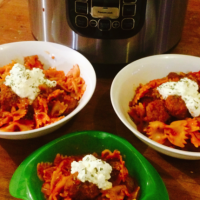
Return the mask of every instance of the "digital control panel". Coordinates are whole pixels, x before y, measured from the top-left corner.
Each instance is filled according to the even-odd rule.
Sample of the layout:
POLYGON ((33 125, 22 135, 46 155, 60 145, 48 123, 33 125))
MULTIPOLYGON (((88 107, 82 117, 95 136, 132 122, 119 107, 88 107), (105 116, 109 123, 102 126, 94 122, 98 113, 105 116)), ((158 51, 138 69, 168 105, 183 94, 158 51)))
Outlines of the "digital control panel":
POLYGON ((144 24, 145 19, 146 7, 146 0, 66 0, 66 5, 67 19, 69 24, 73 31, 82 36, 100 39, 123 39, 131 37, 138 33, 141 29, 144 24))

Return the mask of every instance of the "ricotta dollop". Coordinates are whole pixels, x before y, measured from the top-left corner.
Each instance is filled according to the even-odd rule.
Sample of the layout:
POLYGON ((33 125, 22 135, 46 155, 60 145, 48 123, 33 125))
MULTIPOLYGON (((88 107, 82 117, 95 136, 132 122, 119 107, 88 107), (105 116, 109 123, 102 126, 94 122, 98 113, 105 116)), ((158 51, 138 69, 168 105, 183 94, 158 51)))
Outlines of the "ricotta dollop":
POLYGON ((177 82, 167 82, 160 85, 157 89, 163 98, 164 99, 168 99, 166 98, 170 95, 176 95, 181 96, 182 100, 185 102, 186 106, 190 113, 193 117, 198 117, 200 114, 200 94, 198 91, 199 87, 197 83, 194 81, 190 79, 186 78, 182 78, 177 82))
POLYGON ((100 159, 97 159, 95 156, 91 155, 86 155, 82 160, 78 162, 74 161, 71 164, 71 172, 72 174, 76 172, 78 172, 78 179, 83 182, 87 181, 92 182, 92 183, 97 185, 99 189, 103 189, 104 190, 108 189, 112 187, 112 183, 108 181, 110 179, 111 175, 112 167, 106 162, 100 159))
POLYGON ((4 84, 7 86, 10 86, 14 93, 15 92, 19 97, 23 98, 27 98, 32 101, 36 98, 40 91, 39 86, 39 85, 44 84, 45 84, 49 87, 55 87, 57 83, 56 81, 51 81, 46 78, 45 77, 45 76, 42 69, 36 68, 31 69, 33 70, 26 69, 25 66, 18 63, 16 63, 12 68, 10 71, 10 75, 8 75, 6 76, 4 84))

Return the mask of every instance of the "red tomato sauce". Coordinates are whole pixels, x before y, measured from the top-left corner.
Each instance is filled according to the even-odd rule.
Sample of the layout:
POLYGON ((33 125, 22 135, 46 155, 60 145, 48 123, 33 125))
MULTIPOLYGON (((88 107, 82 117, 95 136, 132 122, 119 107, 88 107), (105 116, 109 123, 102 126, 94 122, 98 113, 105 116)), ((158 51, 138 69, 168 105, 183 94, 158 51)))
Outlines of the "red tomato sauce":
POLYGON ((94 184, 88 181, 82 182, 77 178, 78 172, 71 174, 71 163, 74 161, 80 161, 85 156, 65 156, 57 154, 53 162, 54 163, 38 163, 37 168, 37 172, 38 176, 43 182, 42 188, 41 190, 47 200, 103 200, 138 200, 140 188, 135 180, 130 176, 120 153, 117 149, 113 152, 107 149, 103 151, 99 157, 95 152, 93 155, 98 158, 109 163, 112 167, 111 177, 109 181, 112 182, 112 188, 105 190, 100 189, 94 184))

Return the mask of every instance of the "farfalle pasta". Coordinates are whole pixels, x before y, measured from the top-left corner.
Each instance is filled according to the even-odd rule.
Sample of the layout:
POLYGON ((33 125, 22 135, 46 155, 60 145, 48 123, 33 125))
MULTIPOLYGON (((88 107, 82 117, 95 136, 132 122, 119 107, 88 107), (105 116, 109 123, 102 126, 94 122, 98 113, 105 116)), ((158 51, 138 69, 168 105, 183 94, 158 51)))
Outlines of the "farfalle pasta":
POLYGON ((55 122, 63 118, 71 112, 77 107, 79 101, 83 95, 86 89, 86 85, 84 79, 80 75, 80 70, 78 65, 74 65, 67 75, 62 71, 58 71, 54 68, 44 69, 42 64, 37 55, 24 57, 24 65, 15 65, 18 63, 14 62, 0 68, 0 131, 12 132, 19 131, 26 131, 46 126, 55 122), (16 79, 23 75, 25 80, 25 84, 29 84, 29 88, 24 94, 21 88, 17 88, 24 80, 19 79, 16 85, 12 78, 11 79, 12 72, 15 76, 18 71, 18 76, 16 79), (33 70, 45 77, 39 79, 38 87, 35 82, 30 82, 30 74, 33 70), (31 93, 26 97, 27 92, 31 93), (15 86, 16 90, 14 90, 12 86, 15 86), (14 69, 14 66, 19 68, 18 69, 14 69), (13 72, 12 70, 19 70, 13 72), (19 95, 20 92, 22 96, 19 95))
MULTIPOLYGON (((39 178, 43 183, 41 190, 47 200, 112 200, 136 200, 139 198, 139 194, 140 188, 137 183, 129 174, 124 161, 119 151, 115 150, 112 152, 106 148, 103 152, 102 150, 100 157, 98 154, 94 153, 90 155, 66 156, 59 154, 57 154, 53 162, 45 162, 38 163, 37 168, 37 174, 39 178), (97 159, 97 164, 94 168, 94 173, 90 174, 93 163, 89 161, 90 165, 86 168, 80 168, 80 171, 84 170, 84 173, 90 176, 96 177, 99 171, 103 171, 104 166, 99 163, 102 162, 105 166, 105 163, 111 166, 112 170, 108 181, 111 183, 111 187, 104 189, 100 188, 98 184, 87 180, 83 181, 79 179, 79 172, 72 173, 73 162, 77 163, 83 161, 84 158, 88 159, 88 156, 91 156, 97 159)), ((102 182, 102 174, 101 178, 97 179, 100 182, 102 182)))
POLYGON ((160 79, 156 79, 151 81, 144 85, 140 84, 136 90, 135 94, 133 98, 129 104, 129 109, 128 113, 137 126, 137 129, 151 139, 159 143, 170 147, 184 150, 195 151, 199 151, 200 143, 200 96, 199 92, 200 80, 200 71, 196 72, 182 73, 184 72, 177 73, 173 72, 168 74, 168 76, 160 79), (162 92, 159 90, 163 89, 162 92))

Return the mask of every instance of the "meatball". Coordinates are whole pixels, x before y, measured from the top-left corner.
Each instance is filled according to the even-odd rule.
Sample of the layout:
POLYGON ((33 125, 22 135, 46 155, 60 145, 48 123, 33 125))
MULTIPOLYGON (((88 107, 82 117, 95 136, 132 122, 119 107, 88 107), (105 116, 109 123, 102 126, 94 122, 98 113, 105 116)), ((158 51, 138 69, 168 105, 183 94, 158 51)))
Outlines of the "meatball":
POLYGON ((87 181, 85 182, 80 184, 79 186, 79 190, 75 197, 72 199, 79 200, 88 200, 93 199, 99 195, 100 193, 100 189, 94 184, 87 181))
POLYGON ((167 111, 165 107, 165 104, 163 100, 155 100, 151 102, 147 105, 146 110, 146 115, 145 120, 149 122, 153 121, 157 121, 166 122, 169 120, 170 116, 167 111))
POLYGON ((181 77, 180 75, 174 72, 170 72, 167 77, 170 79, 177 80, 178 82, 181 77))
POLYGON ((190 117, 190 116, 189 112, 186 106, 184 101, 182 100, 181 96, 174 95, 172 96, 168 96, 166 100, 165 101, 165 106, 168 111, 169 114, 174 117, 180 120, 185 118, 190 117))

